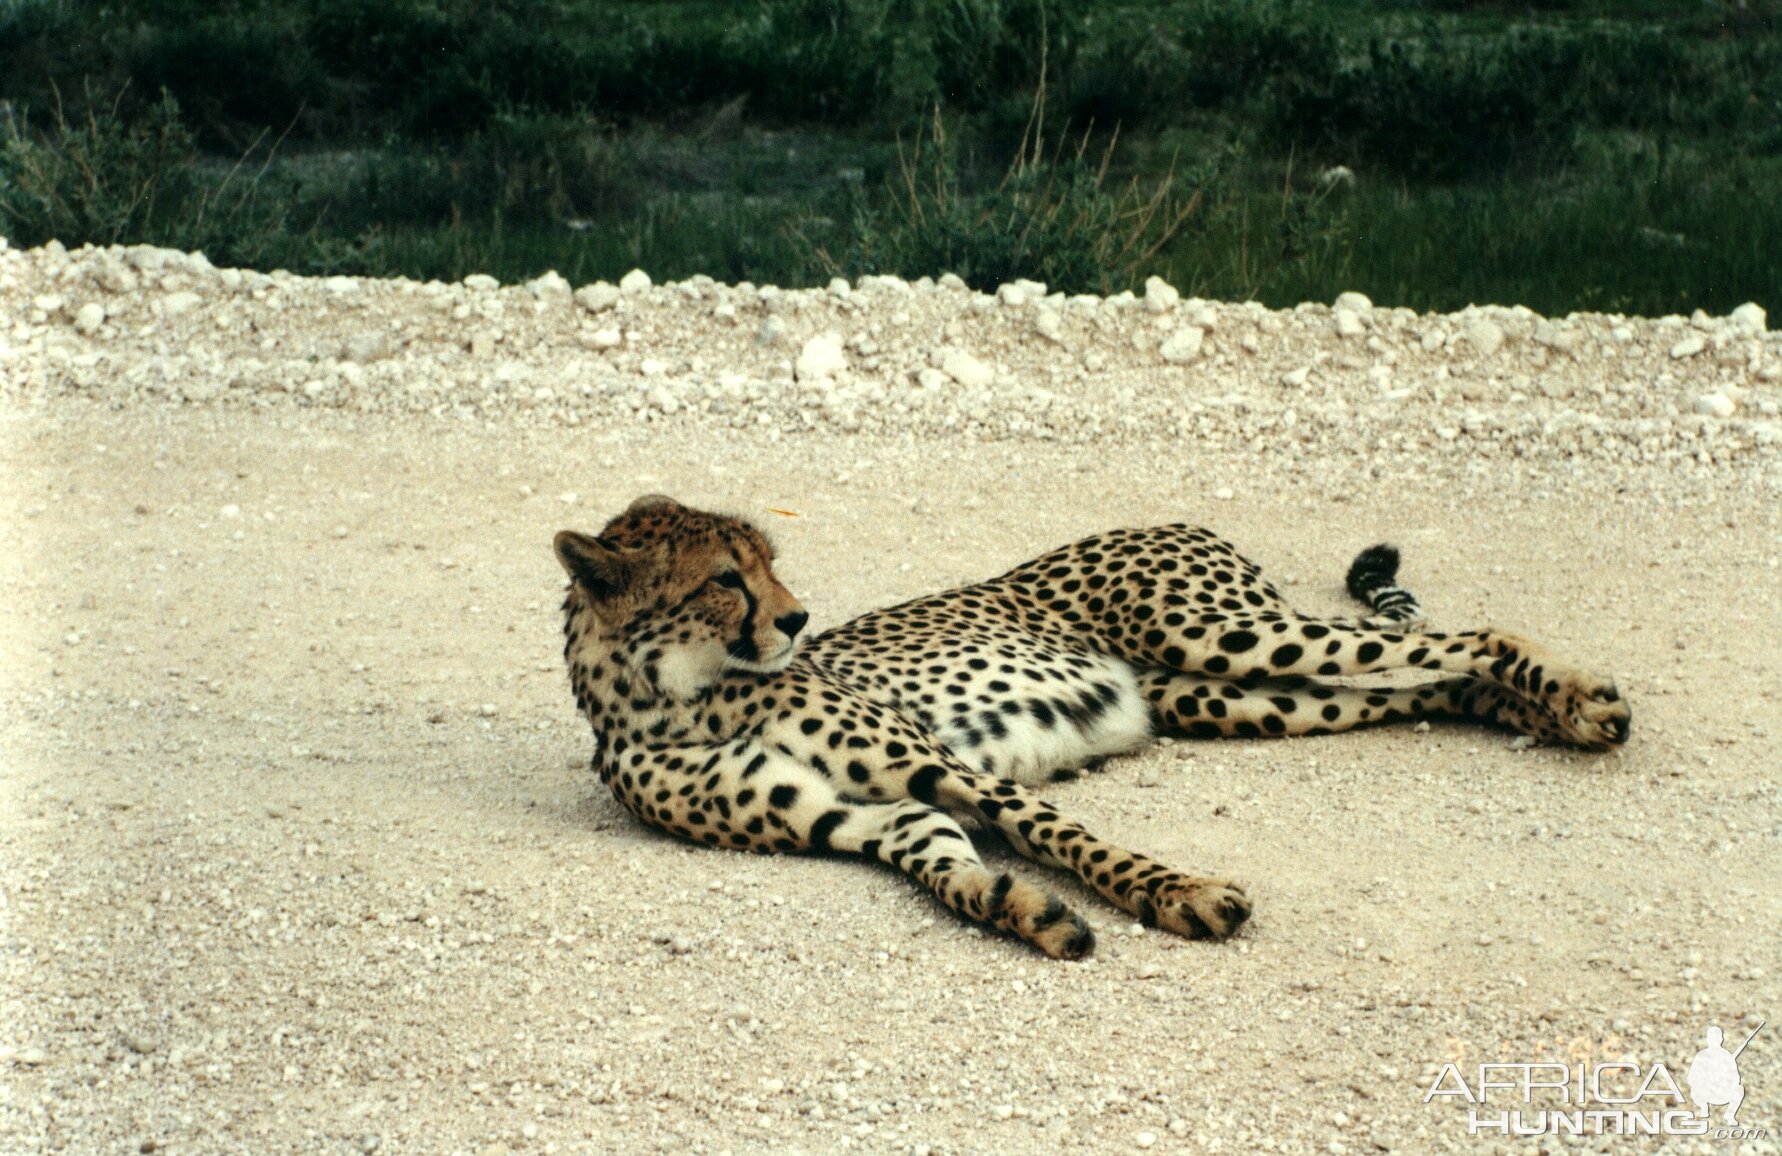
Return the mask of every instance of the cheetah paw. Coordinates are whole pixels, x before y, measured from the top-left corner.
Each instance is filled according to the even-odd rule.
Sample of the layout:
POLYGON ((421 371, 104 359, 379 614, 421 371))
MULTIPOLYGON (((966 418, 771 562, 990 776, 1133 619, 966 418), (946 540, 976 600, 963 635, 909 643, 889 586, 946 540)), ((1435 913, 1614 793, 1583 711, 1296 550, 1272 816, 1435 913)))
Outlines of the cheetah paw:
POLYGON ((1138 896, 1138 915, 1147 926, 1157 926, 1192 939, 1225 939, 1232 935, 1249 919, 1252 909, 1250 901, 1240 886, 1228 881, 1208 879, 1182 879, 1166 883, 1138 896))
POLYGON ((1095 935, 1089 924, 1055 897, 1051 897, 1043 911, 1037 915, 1020 919, 1015 924, 1015 933, 1054 959, 1075 960, 1085 958, 1094 952, 1095 935))
POLYGON ((1627 742, 1630 732, 1632 710, 1611 680, 1582 677, 1562 694, 1559 721, 1567 739, 1582 746, 1597 749, 1610 749, 1627 742))

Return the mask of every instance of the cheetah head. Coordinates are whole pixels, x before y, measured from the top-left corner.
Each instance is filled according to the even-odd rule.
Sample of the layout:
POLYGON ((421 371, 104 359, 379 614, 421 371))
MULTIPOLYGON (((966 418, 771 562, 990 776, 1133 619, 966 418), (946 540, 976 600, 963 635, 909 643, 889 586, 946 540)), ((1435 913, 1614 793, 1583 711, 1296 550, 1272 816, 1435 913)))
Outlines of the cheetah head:
POLYGON ((592 615, 598 639, 615 646, 620 662, 651 685, 676 698, 693 698, 731 669, 773 674, 788 665, 809 614, 772 573, 773 550, 759 530, 739 519, 690 509, 667 497, 652 495, 638 499, 594 537, 566 530, 555 535, 554 550, 572 582, 567 607, 573 630, 578 613, 592 615))

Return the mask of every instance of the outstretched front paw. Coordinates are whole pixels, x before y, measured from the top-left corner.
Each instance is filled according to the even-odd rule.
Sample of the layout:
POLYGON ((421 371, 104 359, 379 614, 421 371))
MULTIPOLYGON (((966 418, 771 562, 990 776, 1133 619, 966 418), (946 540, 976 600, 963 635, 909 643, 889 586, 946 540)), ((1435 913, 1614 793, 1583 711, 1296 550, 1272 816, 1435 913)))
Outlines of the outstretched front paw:
POLYGON ((1568 686, 1563 686, 1555 706, 1560 725, 1567 739, 1582 746, 1598 749, 1609 749, 1627 742, 1630 732, 1632 710, 1611 680, 1581 674, 1568 686))
POLYGON ((1136 896, 1136 911, 1144 925, 1160 927, 1192 939, 1225 939, 1237 931, 1251 916, 1251 903, 1240 886, 1230 881, 1180 877, 1160 883, 1136 896))

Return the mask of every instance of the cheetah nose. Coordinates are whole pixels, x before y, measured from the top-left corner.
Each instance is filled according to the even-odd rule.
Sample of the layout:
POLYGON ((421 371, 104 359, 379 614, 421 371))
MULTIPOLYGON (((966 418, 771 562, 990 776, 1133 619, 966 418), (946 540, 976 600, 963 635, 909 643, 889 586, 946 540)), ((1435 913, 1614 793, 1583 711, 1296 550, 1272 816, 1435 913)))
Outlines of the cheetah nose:
POLYGON ((801 609, 781 616, 774 620, 774 625, 789 638, 795 638, 808 621, 809 616, 807 612, 801 609))

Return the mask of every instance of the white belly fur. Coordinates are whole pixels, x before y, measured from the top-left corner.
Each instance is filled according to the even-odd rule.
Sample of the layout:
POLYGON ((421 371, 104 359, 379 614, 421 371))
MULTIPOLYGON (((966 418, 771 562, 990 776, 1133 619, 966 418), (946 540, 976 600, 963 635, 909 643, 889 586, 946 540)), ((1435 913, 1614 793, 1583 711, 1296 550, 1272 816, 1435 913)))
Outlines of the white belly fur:
POLYGON ((1078 769, 1095 759, 1132 751, 1150 743, 1153 737, 1151 713, 1139 689, 1134 672, 1127 663, 1109 656, 1096 656, 1101 668, 1087 674, 1091 678, 1115 687, 1117 701, 1085 728, 1059 717, 1049 729, 1025 712, 1006 720, 1008 733, 1002 738, 987 737, 969 751, 958 741, 961 735, 945 724, 937 736, 969 765, 988 768, 993 774, 1031 785, 1046 783, 1056 771, 1078 769))

